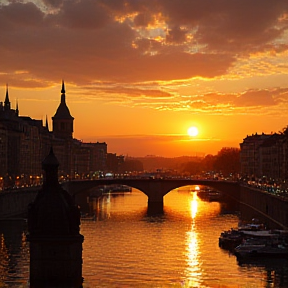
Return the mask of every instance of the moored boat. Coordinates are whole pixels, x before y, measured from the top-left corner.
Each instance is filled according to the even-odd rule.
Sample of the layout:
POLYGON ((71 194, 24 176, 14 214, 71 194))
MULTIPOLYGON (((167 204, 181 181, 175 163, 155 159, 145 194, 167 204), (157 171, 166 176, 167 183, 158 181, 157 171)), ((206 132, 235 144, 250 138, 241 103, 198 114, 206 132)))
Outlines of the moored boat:
POLYGON ((111 193, 116 192, 132 192, 132 188, 126 185, 108 185, 106 190, 104 191, 109 193, 113 192, 111 193))
POLYGON ((259 239, 270 240, 273 238, 283 239, 288 238, 288 231, 284 230, 267 230, 264 224, 259 223, 255 223, 255 220, 251 223, 244 224, 240 223, 238 228, 232 228, 228 230, 221 233, 219 239, 219 247, 232 251, 234 251, 235 247, 241 244, 245 240, 250 238, 259 239))
POLYGON ((210 189, 199 189, 201 190, 197 191, 197 196, 203 200, 210 201, 210 202, 217 201, 221 200, 222 196, 223 196, 221 192, 216 190, 210 189))
POLYGON ((113 184, 111 185, 105 185, 99 186, 93 189, 90 193, 90 197, 99 197, 103 195, 104 194, 110 193, 125 192, 132 192, 132 188, 130 186, 124 185, 113 184))
POLYGON ((234 248, 242 243, 244 237, 242 232, 238 230, 232 229, 222 232, 219 238, 219 247, 223 248, 224 249, 231 250, 231 252, 234 248))
POLYGON ((269 257, 278 258, 288 258, 288 246, 284 243, 281 242, 277 239, 270 239, 270 241, 266 239, 256 239, 252 238, 245 241, 241 244, 235 248, 234 253, 236 257, 241 259, 245 258, 256 257, 260 257, 271 258, 269 257))

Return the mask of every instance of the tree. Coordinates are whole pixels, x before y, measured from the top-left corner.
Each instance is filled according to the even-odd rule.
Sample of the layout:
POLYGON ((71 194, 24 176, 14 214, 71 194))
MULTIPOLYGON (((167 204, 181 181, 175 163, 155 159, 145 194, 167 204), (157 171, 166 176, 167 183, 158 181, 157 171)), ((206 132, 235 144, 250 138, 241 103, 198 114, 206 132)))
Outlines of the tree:
POLYGON ((127 171, 129 172, 136 171, 143 171, 143 163, 141 161, 134 159, 125 159, 125 161, 121 164, 120 169, 121 172, 123 173, 127 171))
POLYGON ((240 173, 241 166, 240 163, 240 149, 238 148, 234 148, 230 147, 232 148, 222 148, 215 157, 216 157, 214 164, 214 169, 218 171, 223 173, 223 175, 228 175, 231 173, 235 174, 236 173, 240 173))
POLYGON ((194 161, 190 161, 183 164, 182 172, 187 172, 193 175, 201 173, 203 169, 202 168, 202 163, 198 161, 199 162, 194 161))
POLYGON ((216 159, 216 156, 212 155, 213 154, 208 154, 208 156, 207 154, 203 160, 202 159, 203 170, 206 171, 210 171, 214 170, 214 163, 216 159))

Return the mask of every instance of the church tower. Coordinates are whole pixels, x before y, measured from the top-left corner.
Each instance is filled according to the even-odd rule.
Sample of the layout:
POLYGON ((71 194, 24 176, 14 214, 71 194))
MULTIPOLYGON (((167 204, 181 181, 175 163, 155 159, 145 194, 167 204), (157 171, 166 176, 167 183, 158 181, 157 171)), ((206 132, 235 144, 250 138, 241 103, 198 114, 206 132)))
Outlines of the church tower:
POLYGON ((56 138, 68 139, 72 139, 73 137, 73 122, 74 118, 71 115, 69 109, 66 104, 66 99, 65 92, 64 81, 62 81, 61 97, 61 101, 54 116, 53 118, 52 116, 53 128, 53 134, 54 134, 56 138))

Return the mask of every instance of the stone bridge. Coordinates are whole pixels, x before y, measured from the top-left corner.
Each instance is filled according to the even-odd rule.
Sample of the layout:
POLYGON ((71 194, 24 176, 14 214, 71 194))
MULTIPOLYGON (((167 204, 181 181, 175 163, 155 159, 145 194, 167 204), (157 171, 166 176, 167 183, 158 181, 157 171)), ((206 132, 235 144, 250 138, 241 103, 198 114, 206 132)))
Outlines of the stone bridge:
MULTIPOLYGON (((181 187, 189 185, 204 185, 219 190, 240 203, 240 207, 246 208, 245 214, 247 214, 247 209, 252 212, 249 216, 251 220, 254 217, 260 218, 267 223, 269 227, 276 227, 284 229, 288 229, 288 199, 248 186, 244 183, 228 181, 193 179, 133 179, 129 178, 125 179, 114 179, 84 180, 75 180, 68 182, 62 183, 63 188, 69 192, 75 197, 83 195, 88 195, 90 189, 102 185, 121 184, 136 188, 146 194, 148 198, 148 213, 163 212, 163 197, 172 190, 181 187)), ((0 192, 0 219, 15 217, 27 214, 28 204, 32 202, 41 187, 32 187, 25 189, 18 189, 14 191, 0 192)))
POLYGON ((163 212, 163 197, 172 190, 181 187, 189 185, 204 185, 220 191, 236 199, 239 199, 240 190, 240 186, 238 182, 230 181, 191 179, 144 179, 118 178, 108 179, 104 179, 90 180, 73 180, 62 184, 62 187, 75 197, 78 194, 82 192, 90 189, 97 186, 118 184, 125 185, 135 188, 143 192, 148 198, 148 211, 154 211, 163 212))

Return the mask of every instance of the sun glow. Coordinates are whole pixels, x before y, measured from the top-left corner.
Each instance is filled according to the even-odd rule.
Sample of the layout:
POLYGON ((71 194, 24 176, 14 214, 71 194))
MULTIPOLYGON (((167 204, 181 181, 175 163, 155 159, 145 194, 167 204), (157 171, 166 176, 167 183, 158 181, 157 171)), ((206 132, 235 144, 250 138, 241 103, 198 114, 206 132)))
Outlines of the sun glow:
POLYGON ((193 126, 192 126, 188 128, 187 132, 189 136, 193 137, 197 136, 199 132, 197 127, 193 126))

